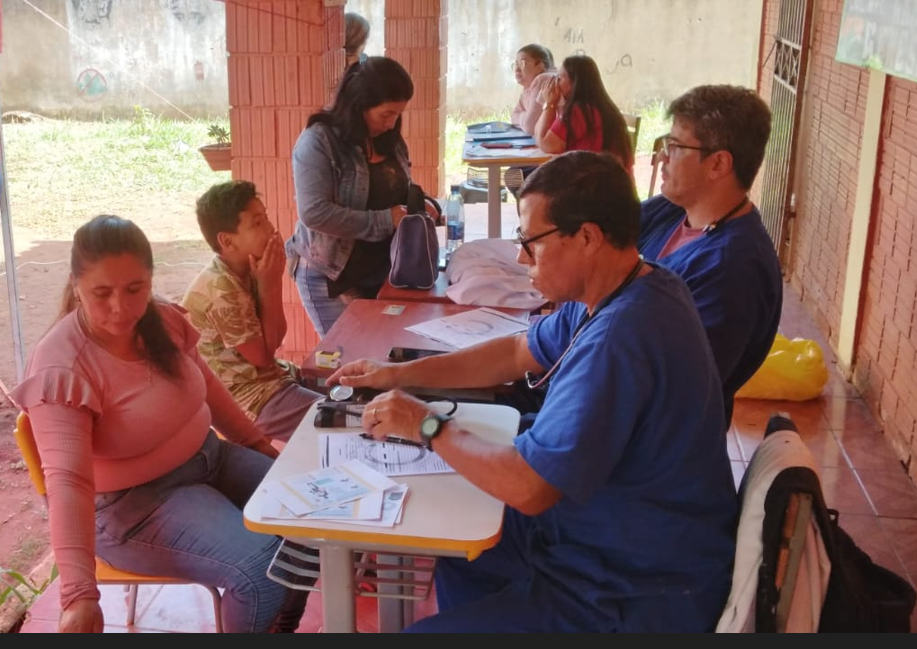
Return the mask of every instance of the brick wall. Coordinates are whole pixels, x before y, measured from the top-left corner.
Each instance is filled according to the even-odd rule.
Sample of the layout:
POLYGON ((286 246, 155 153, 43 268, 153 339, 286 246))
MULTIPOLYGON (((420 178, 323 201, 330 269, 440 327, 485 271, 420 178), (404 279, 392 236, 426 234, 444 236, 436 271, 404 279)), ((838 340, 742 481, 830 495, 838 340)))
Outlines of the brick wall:
MULTIPOLYGON (((344 67, 343 38, 343 6, 325 6, 324 0, 235 0, 226 4, 229 103, 232 144, 232 177, 253 181, 264 196, 267 211, 284 238, 291 236, 297 218, 291 168, 292 148, 309 115, 327 103, 344 67)), ((319 342, 304 309, 293 281, 285 275, 283 301, 289 329, 279 356, 298 362, 319 342)))
POLYGON ((801 123, 800 129, 809 131, 804 139, 805 147, 799 149, 800 190, 797 194, 797 219, 793 226, 791 280, 817 315, 816 319, 831 343, 836 345, 843 295, 843 285, 851 221, 855 202, 860 139, 863 126, 868 74, 864 70, 834 62, 842 2, 834 0, 816 0, 813 15, 813 31, 805 95, 807 123, 801 123))
MULTIPOLYGON (((292 147, 310 115, 330 102, 344 69, 343 32, 344 0, 236 0, 226 3, 226 21, 233 178, 251 179, 263 194, 269 215, 285 239, 291 235, 297 218, 291 166, 292 147)), ((386 54, 401 62, 412 76, 416 91, 404 118, 404 133, 411 154, 413 179, 434 195, 442 195, 444 182, 444 161, 447 0, 385 0, 386 54)), ((298 363, 320 342, 305 312, 293 281, 285 276, 283 302, 289 330, 278 355, 298 363)))
POLYGON ((445 196, 445 173, 444 168, 445 146, 445 118, 448 18, 448 0, 385 0, 385 54, 401 63, 409 73, 414 84, 414 94, 403 117, 403 133, 409 148, 412 164, 412 179, 433 196, 445 196))
POLYGON ((917 479, 917 462, 911 461, 917 450, 915 435, 917 418, 917 321, 917 226, 913 223, 917 206, 917 102, 917 83, 889 76, 887 84, 880 142, 880 154, 873 214, 873 227, 865 278, 862 319, 853 380, 884 423, 886 434, 902 459, 908 462, 910 475, 917 479))
MULTIPOLYGON (((917 83, 888 76, 877 165, 876 190, 870 219, 871 223, 852 374, 853 381, 885 428, 885 434, 917 480, 915 425, 917 421, 917 351, 914 346, 917 339, 917 262, 914 217, 917 191, 917 83)), ((831 345, 837 347, 849 242, 858 179, 857 175, 867 96, 868 71, 834 61, 843 6, 842 0, 814 0, 813 30, 798 153, 797 215, 792 227, 788 277, 831 345)), ((765 0, 762 43, 772 43, 780 0, 765 0)), ((766 100, 770 95, 770 79, 766 73, 761 76, 760 92, 766 100)), ((761 46, 766 55, 769 45, 761 46)))

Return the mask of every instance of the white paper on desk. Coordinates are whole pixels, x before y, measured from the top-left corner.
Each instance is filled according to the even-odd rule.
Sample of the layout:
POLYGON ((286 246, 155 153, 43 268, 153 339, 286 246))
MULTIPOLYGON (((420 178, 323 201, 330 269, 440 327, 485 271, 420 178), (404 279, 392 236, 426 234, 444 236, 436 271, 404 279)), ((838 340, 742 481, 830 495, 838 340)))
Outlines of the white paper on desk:
POLYGON ((381 517, 384 498, 384 492, 373 492, 360 499, 336 505, 332 507, 298 516, 280 502, 272 493, 268 492, 263 502, 261 515, 263 519, 290 520, 345 519, 356 519, 377 520, 381 517))
POLYGON ((520 320, 509 315, 493 309, 484 307, 406 327, 407 330, 460 349, 472 346, 478 343, 528 330, 528 320, 520 320))
POLYGON ((357 460, 388 477, 445 473, 454 473, 453 469, 435 453, 423 447, 389 443, 362 438, 359 433, 322 433, 318 437, 322 467, 332 467, 357 460))
POLYGON ((308 513, 360 498, 374 491, 384 491, 394 486, 394 482, 382 474, 358 460, 351 460, 343 463, 288 477, 265 485, 268 492, 280 501, 297 516, 302 516, 308 513), (291 493, 295 498, 290 498, 291 493))
POLYGON ((385 492, 385 497, 382 512, 382 517, 378 520, 356 520, 348 521, 349 524, 373 527, 391 527, 401 522, 408 486, 407 484, 399 484, 394 488, 385 492))
MULTIPOLYGON (((386 492, 373 492, 360 499, 336 505, 332 507, 309 513, 300 519, 304 520, 346 520, 350 521, 363 520, 378 521, 382 516, 386 492)), ((398 485, 392 488, 396 489, 398 485)))

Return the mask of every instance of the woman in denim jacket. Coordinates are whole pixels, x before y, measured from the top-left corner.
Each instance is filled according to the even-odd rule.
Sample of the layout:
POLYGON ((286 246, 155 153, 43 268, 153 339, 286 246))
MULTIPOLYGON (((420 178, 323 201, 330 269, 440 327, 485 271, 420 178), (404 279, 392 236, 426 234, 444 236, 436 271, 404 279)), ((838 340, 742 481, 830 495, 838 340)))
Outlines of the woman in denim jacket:
POLYGON ((292 166, 298 217, 294 234, 285 244, 291 271, 308 315, 317 333, 323 337, 351 300, 358 298, 375 298, 390 271, 390 244, 393 233, 406 213, 407 190, 410 183, 410 164, 407 147, 401 133, 401 116, 413 94, 413 83, 405 69, 397 61, 384 57, 369 57, 364 63, 350 66, 343 77, 333 105, 312 115, 293 148, 292 166))

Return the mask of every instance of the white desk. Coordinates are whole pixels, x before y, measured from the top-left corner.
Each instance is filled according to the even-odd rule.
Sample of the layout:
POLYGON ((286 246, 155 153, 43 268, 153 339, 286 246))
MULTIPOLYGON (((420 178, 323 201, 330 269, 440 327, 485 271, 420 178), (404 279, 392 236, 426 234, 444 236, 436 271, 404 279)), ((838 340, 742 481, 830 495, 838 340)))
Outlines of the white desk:
POLYGON ((488 168, 488 176, 487 199, 488 207, 488 238, 498 238, 502 237, 501 222, 501 204, 500 195, 501 181, 500 176, 501 168, 515 166, 537 166, 551 159, 552 155, 535 148, 487 149, 478 142, 470 142, 466 141, 463 150, 463 163, 474 166, 488 168))
MULTIPOLYGON (((294 521, 263 519, 261 514, 265 493, 259 488, 244 507, 244 523, 249 530, 283 536, 319 550, 323 609, 323 627, 326 632, 356 632, 355 608, 356 582, 354 560, 356 551, 374 552, 385 555, 408 554, 435 557, 443 556, 475 558, 498 542, 502 531, 503 503, 485 493, 456 473, 392 478, 410 485, 401 523, 389 528, 364 527, 331 521, 294 521)), ((354 429, 316 429, 313 424, 318 404, 314 404, 264 479, 268 482, 320 468, 318 432, 348 432, 354 429)), ((456 415, 460 427, 486 438, 510 445, 517 432, 520 414, 506 405, 460 403, 456 415)), ((406 620, 400 600, 394 608, 388 600, 380 599, 380 631, 398 631, 406 620)))

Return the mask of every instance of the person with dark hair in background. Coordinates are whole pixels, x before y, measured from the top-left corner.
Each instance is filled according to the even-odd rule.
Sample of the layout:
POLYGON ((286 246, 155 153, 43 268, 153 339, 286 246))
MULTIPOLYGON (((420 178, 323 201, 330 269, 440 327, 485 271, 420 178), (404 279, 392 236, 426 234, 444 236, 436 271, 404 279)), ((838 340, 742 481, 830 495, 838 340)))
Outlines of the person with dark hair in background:
POLYGON ((663 137, 661 194, 643 202, 639 247, 642 254, 677 273, 686 281, 700 314, 718 366, 722 383, 727 429, 731 424, 734 396, 764 362, 773 345, 782 313, 783 281, 774 244, 764 226, 760 213, 747 196, 764 158, 771 129, 771 113, 766 103, 751 89, 730 85, 701 85, 674 99, 667 111, 673 121, 670 133, 663 137))
POLYGON ((738 503, 726 445, 722 443, 722 404, 718 373, 700 319, 683 280, 667 269, 643 262, 636 248, 641 207, 631 177, 612 154, 574 151, 555 157, 532 172, 520 192, 519 262, 527 266, 533 286, 560 308, 532 324, 527 333, 499 338, 457 351, 403 363, 385 363, 364 359, 349 363, 330 376, 328 383, 387 390, 366 404, 361 425, 377 440, 389 434, 423 443, 471 483, 506 504, 501 540, 474 560, 438 558, 435 579, 438 612, 406 629, 415 632, 713 632, 726 603, 732 578, 738 503), (523 378, 548 386, 545 401, 532 426, 514 438, 512 445, 495 444, 473 434, 400 388, 486 387, 523 378), (690 367, 691 381, 682 379, 690 367))
POLYGON ((543 90, 543 111, 535 127, 534 134, 538 147, 546 153, 559 153, 571 150, 607 151, 617 156, 625 168, 632 173, 634 162, 633 142, 623 115, 606 91, 598 67, 593 59, 584 55, 574 55, 565 59, 557 75, 543 90))
POLYGON ((221 621, 226 632, 296 631, 309 593, 285 587, 265 574, 282 539, 246 530, 241 510, 279 454, 197 353, 198 335, 179 307, 153 297, 153 254, 148 238, 134 222, 110 215, 99 215, 78 228, 72 241, 70 277, 64 295, 61 316, 32 351, 23 381, 12 392, 15 402, 29 415, 46 479, 51 541, 61 581, 60 632, 102 632, 104 621, 95 574, 95 557, 137 573, 175 577, 223 589, 221 621))
MULTIPOLYGON (((293 149, 292 166, 298 217, 293 236, 286 243, 286 253, 304 306, 316 332, 323 337, 351 300, 358 298, 375 298, 390 270, 390 243, 395 230, 407 212, 406 203, 411 178, 408 148, 401 133, 402 115, 414 93, 413 81, 399 62, 385 57, 369 57, 364 63, 349 67, 341 81, 332 106, 310 116, 293 149)), ((428 200, 427 211, 438 219, 437 209, 428 200)))
POLYGON ((282 300, 282 284, 285 265, 283 242, 270 219, 254 184, 248 181, 238 180, 214 185, 198 198, 196 206, 197 220, 204 238, 216 254, 209 265, 198 274, 188 287, 182 301, 191 322, 200 334, 198 349, 216 375, 220 378, 249 417, 271 440, 288 441, 301 421, 304 413, 320 395, 299 384, 298 367, 275 356, 286 334, 287 326, 282 300))
POLYGON ((358 62, 363 63, 368 57, 364 52, 370 33, 370 24, 366 18, 359 14, 352 12, 345 12, 344 17, 345 32, 344 37, 345 61, 345 67, 350 67, 353 63, 358 62))

